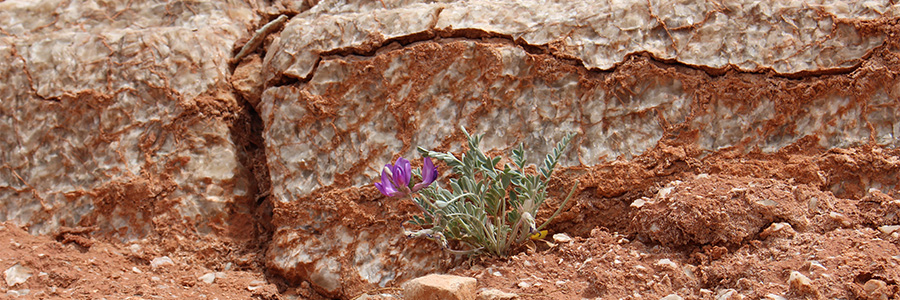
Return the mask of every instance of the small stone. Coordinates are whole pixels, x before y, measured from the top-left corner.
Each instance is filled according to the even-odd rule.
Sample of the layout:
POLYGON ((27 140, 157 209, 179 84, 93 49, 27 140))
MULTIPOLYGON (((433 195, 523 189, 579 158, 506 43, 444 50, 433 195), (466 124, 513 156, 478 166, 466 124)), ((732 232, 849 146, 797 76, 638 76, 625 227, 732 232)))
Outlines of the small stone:
POLYGON ((681 300, 684 299, 680 296, 676 294, 671 294, 659 299, 662 300, 681 300))
POLYGON ((552 238, 557 243, 568 243, 572 241, 573 240, 571 237, 564 233, 555 233, 552 238))
POLYGON ((637 208, 639 208, 643 206, 649 202, 643 198, 633 201, 630 205, 630 207, 637 208))
POLYGON ((161 278, 157 276, 153 276, 149 279, 152 281, 160 281, 161 279, 161 278))
POLYGON ((18 284, 23 283, 32 276, 32 272, 29 268, 25 267, 18 263, 9 268, 5 272, 5 279, 8 287, 12 287, 18 284))
POLYGON ((28 289, 23 289, 19 290, 9 290, 6 292, 8 296, 15 297, 23 296, 27 296, 30 292, 30 290, 28 289))
POLYGON ((795 236, 796 232, 789 223, 780 222, 778 223, 774 223, 764 230, 759 234, 760 238, 764 239, 768 239, 769 237, 778 238, 789 238, 795 236))
POLYGON ((474 278, 448 275, 432 274, 410 280, 403 284, 403 299, 430 300, 437 300, 441 299, 454 300, 471 300, 475 299, 475 289, 478 281, 474 278))
POLYGON ((143 272, 142 271, 136 267, 134 267, 133 266, 132 271, 139 274, 143 272))
POLYGON ((672 192, 674 188, 674 186, 668 186, 659 190, 656 196, 657 199, 665 199, 668 195, 668 194, 672 192))
POLYGON ((661 259, 655 264, 658 266, 666 267, 670 268, 675 269, 677 268, 677 264, 669 259, 665 258, 661 259))
POLYGON ((506 300, 519 299, 517 294, 505 292, 497 289, 482 289, 478 294, 476 298, 478 300, 506 300))
POLYGON ((745 296, 733 289, 726 289, 724 290, 720 290, 716 295, 715 299, 718 300, 740 300, 745 299, 745 296))
POLYGON ((833 220, 838 222, 844 227, 849 227, 853 224, 849 217, 846 216, 840 213, 834 212, 830 212, 829 215, 833 220))
POLYGON ((199 280, 208 284, 212 284, 215 281, 216 277, 215 273, 208 273, 199 277, 198 280, 199 280))
POLYGON ((260 288, 265 286, 268 283, 265 281, 259 280, 255 280, 250 282, 248 288, 246 288, 250 291, 253 291, 260 288))
POLYGON ((807 277, 801 273, 796 271, 792 271, 789 276, 788 282, 791 288, 797 292, 803 294, 810 294, 814 295, 818 294, 817 289, 813 285, 811 280, 807 277))
POLYGON ((885 225, 887 226, 882 226, 878 227, 879 230, 885 234, 889 235, 900 229, 900 225, 885 225))
POLYGON ((520 281, 517 285, 519 288, 526 289, 532 286, 533 285, 527 282, 523 281, 521 283, 520 281))
POLYGON ((884 281, 876 279, 870 279, 864 284, 863 288, 868 295, 870 299, 883 300, 889 299, 888 295, 893 293, 887 289, 887 285, 884 281))
POLYGON ((151 261, 151 269, 156 269, 160 267, 169 266, 174 266, 175 264, 173 260, 167 256, 164 256, 155 258, 151 261))

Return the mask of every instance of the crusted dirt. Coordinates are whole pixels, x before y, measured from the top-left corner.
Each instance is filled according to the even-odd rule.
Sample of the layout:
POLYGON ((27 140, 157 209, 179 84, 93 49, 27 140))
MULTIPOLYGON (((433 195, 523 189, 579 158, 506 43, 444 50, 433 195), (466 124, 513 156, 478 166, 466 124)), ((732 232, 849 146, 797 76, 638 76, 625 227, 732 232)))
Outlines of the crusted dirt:
MULTIPOLYGON (((445 272, 478 278, 480 288, 493 288, 518 294, 525 299, 658 299, 673 294, 688 299, 740 299, 740 295, 753 299, 780 296, 790 299, 895 299, 900 296, 900 230, 890 226, 900 224, 900 195, 899 191, 861 190, 859 177, 872 181, 895 182, 900 170, 899 150, 870 146, 828 151, 800 151, 740 156, 717 155, 701 157, 683 146, 664 145, 630 162, 615 162, 585 170, 568 168, 552 184, 553 193, 561 193, 576 181, 582 182, 579 195, 551 227, 551 234, 543 240, 531 242, 510 258, 447 258, 445 272), (572 237, 570 242, 556 242, 551 236, 563 232, 572 237), (830 190, 841 182, 840 193, 830 190), (619 180, 604 180, 614 173, 619 180)), ((91 236, 96 227, 65 228, 54 236, 33 236, 8 222, 0 228, 0 270, 5 271, 17 264, 28 268, 33 276, 13 287, 1 282, 0 294, 12 297, 27 290, 26 298, 43 299, 152 298, 234 299, 324 299, 305 283, 288 282, 266 273, 260 261, 266 247, 251 250, 244 245, 230 245, 213 237, 179 241, 177 246, 149 240, 124 244, 91 236), (175 264, 152 267, 152 260, 169 256, 175 264), (207 274, 219 275, 212 284, 199 278, 207 274)), ((398 206, 406 213, 389 217, 384 223, 399 223, 416 211, 402 200, 364 201, 370 206, 334 206, 337 213, 349 209, 366 210, 355 214, 378 216, 382 205, 398 206)), ((396 288, 373 289, 366 284, 347 282, 345 288, 353 297, 369 293, 385 298, 400 297, 396 288)), ((359 199, 377 197, 366 188, 356 195, 359 199)), ((430 243, 422 242, 424 251, 438 251, 430 243)), ((349 225, 365 221, 346 219, 349 225)), ((548 211, 558 203, 550 201, 548 211)))

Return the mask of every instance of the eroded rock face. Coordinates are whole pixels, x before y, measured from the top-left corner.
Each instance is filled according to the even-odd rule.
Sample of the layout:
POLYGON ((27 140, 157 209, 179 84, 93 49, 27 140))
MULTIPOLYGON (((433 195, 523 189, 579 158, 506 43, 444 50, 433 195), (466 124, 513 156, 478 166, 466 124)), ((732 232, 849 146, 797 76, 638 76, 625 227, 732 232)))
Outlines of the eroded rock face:
POLYGON ((250 213, 241 209, 242 203, 253 196, 246 168, 240 163, 229 125, 239 107, 230 88, 228 63, 234 43, 259 17, 242 1, 136 2, 132 1, 50 1, 0 1, 0 75, 0 183, 0 220, 11 221, 39 234, 51 232, 60 226, 96 226, 100 234, 127 241, 158 233, 177 235, 217 233, 225 236, 240 235, 229 229, 230 224, 246 219, 250 213))
MULTIPOLYGON (((0 128, 0 218, 28 227, 32 233, 49 233, 61 226, 97 226, 95 233, 126 241, 153 235, 211 234, 244 238, 253 232, 250 215, 264 172, 251 173, 242 160, 246 150, 236 144, 235 119, 244 99, 259 112, 274 202, 274 236, 266 254, 268 268, 294 282, 307 281, 326 296, 347 298, 369 288, 390 285, 440 269, 447 258, 429 242, 404 238, 401 224, 417 211, 408 200, 383 198, 371 185, 383 165, 401 155, 420 165, 415 147, 457 152, 464 139, 458 128, 486 134, 482 148, 503 151, 523 142, 534 163, 568 132, 579 133, 562 161, 564 178, 582 181, 582 193, 598 199, 616 198, 652 184, 648 177, 691 171, 699 159, 747 159, 746 170, 713 170, 743 178, 776 175, 848 198, 861 198, 873 187, 896 199, 899 167, 895 149, 900 146, 900 63, 897 39, 900 6, 889 1, 617 1, 599 4, 595 1, 276 1, 269 3, 238 1, 6 1, 0 6, 0 128), (230 62, 236 42, 247 37, 263 18, 257 14, 291 14, 283 30, 242 62, 230 62), (785 175, 756 172, 752 159, 768 155, 783 157, 785 175), (823 153, 818 159, 792 161, 792 153, 823 153)), ((648 236, 669 244, 738 243, 773 221, 781 221, 794 213, 771 209, 755 200, 732 214, 745 217, 740 226, 707 232, 687 232, 677 240, 648 236)), ((650 204, 634 215, 671 227, 685 225, 650 204)), ((578 213, 607 213, 589 203, 576 203, 578 213)), ((889 226, 892 219, 869 216, 873 223, 889 226)), ((880 210, 894 209, 889 200, 879 198, 880 210)), ((571 214, 560 219, 579 220, 571 214)), ((682 214, 698 207, 683 207, 682 214)))
MULTIPOLYGON (((383 165, 399 156, 416 157, 415 146, 456 152, 463 139, 458 126, 486 135, 482 147, 504 151, 521 142, 536 159, 568 132, 579 133, 562 165, 581 168, 635 158, 663 143, 678 143, 701 153, 775 153, 792 146, 814 149, 840 148, 863 144, 897 147, 900 134, 900 83, 891 75, 900 70, 895 43, 886 38, 897 30, 886 24, 900 12, 900 7, 886 2, 732 2, 727 5, 690 1, 620 1, 610 6, 588 1, 526 2, 497 1, 454 3, 365 3, 324 1, 291 19, 267 51, 261 73, 267 85, 258 108, 266 128, 264 134, 276 205, 275 232, 267 263, 275 271, 293 280, 308 280, 327 296, 353 295, 361 283, 381 286, 427 272, 441 263, 437 249, 403 238, 400 223, 416 210, 405 200, 383 199, 371 185, 383 165), (425 246, 425 253, 410 255, 425 246)), ((861 180, 888 190, 896 189, 896 180, 877 176, 861 180)), ((841 185, 824 179, 822 184, 841 185)))

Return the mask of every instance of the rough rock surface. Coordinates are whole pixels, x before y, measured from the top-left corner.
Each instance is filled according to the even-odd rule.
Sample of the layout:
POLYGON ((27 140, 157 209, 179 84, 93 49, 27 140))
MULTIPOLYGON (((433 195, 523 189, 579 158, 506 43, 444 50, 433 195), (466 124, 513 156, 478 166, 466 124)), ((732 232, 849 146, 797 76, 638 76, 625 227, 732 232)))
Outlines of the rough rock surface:
POLYGON ((641 228, 635 229, 642 232, 655 241, 666 245, 679 246, 690 244, 726 244, 737 245, 759 233, 767 226, 777 220, 781 221, 789 220, 793 227, 805 228, 809 222, 796 204, 790 205, 778 202, 783 201, 802 202, 794 198, 790 186, 771 180, 752 180, 745 178, 725 181, 718 176, 705 175, 688 184, 676 180, 660 190, 655 198, 645 200, 641 199, 635 202, 647 202, 640 205, 631 204, 636 210, 633 224, 641 228), (748 193, 748 187, 764 186, 748 193))
POLYGON ((477 281, 475 278, 450 275, 432 274, 413 279, 406 282, 403 286, 403 299, 439 300, 441 299, 454 300, 475 300, 477 281))
MULTIPOLYGON (((602 196, 621 196, 627 184, 620 191, 595 176, 618 161, 653 159, 645 154, 654 149, 673 151, 653 169, 676 169, 696 158, 720 155, 775 154, 797 148, 816 152, 866 144, 892 148, 900 146, 900 84, 894 76, 900 70, 895 43, 887 37, 897 33, 890 21, 900 13, 900 7, 887 2, 734 1, 727 3, 670 1, 619 1, 603 6, 591 1, 486 1, 411 3, 405 1, 345 2, 324 1, 292 18, 267 50, 261 71, 266 84, 258 109, 262 118, 276 210, 274 238, 267 255, 270 268, 292 280, 308 280, 326 295, 354 294, 343 287, 365 282, 381 286, 430 271, 441 262, 435 255, 410 255, 422 245, 403 239, 399 224, 415 209, 403 201, 382 198, 371 185, 383 164, 399 156, 416 157, 415 146, 457 152, 463 138, 457 128, 463 126, 476 133, 488 133, 482 147, 504 151, 523 142, 535 159, 569 131, 579 133, 563 164, 573 170, 590 168, 596 172, 578 180, 602 196)), ((809 179, 840 195, 861 195, 871 187, 895 191, 897 179, 861 171, 856 182, 830 180, 827 171, 809 179)), ((708 240, 684 239, 691 243, 741 241, 776 215, 756 212, 744 229, 708 240)), ((639 180, 614 177, 608 180, 639 180)))
POLYGON ((0 1, 0 101, 0 188, 0 220, 9 220, 38 235, 56 231, 61 226, 94 228, 97 234, 128 241, 157 234, 175 236, 212 233, 243 239, 251 237, 246 231, 232 228, 252 220, 250 207, 255 187, 232 138, 232 123, 241 109, 229 83, 230 69, 228 63, 234 44, 260 17, 243 1, 48 1, 0 1))
MULTIPOLYGON (((696 1, 662 0, 591 1, 237 0, 131 1, 0 0, 0 125, 0 218, 38 234, 52 233, 64 256, 110 242, 146 249, 140 256, 116 249, 118 262, 95 267, 151 270, 153 258, 167 256, 179 265, 200 262, 208 265, 180 275, 179 286, 203 289, 233 281, 216 274, 233 267, 258 268, 260 262, 285 293, 308 297, 349 298, 454 266, 492 287, 539 299, 649 297, 790 297, 799 292, 831 298, 896 298, 900 201, 900 5, 890 1, 696 1), (461 150, 460 126, 486 135, 482 147, 500 152, 523 142, 534 163, 568 132, 578 133, 550 187, 549 211, 559 204, 560 194, 579 181, 580 191, 549 229, 570 235, 574 241, 552 245, 536 242, 510 261, 462 265, 426 241, 404 238, 402 223, 418 212, 408 200, 383 198, 371 184, 384 164, 402 155, 419 164, 416 146, 452 152, 461 150), (231 59, 261 25, 283 13, 291 20, 260 39, 262 45, 239 62, 231 59), (789 289, 791 271, 807 277, 804 289, 789 289), (214 283, 195 285, 203 274, 214 283)), ((0 294, 57 293, 44 283, 71 284, 70 293, 97 290, 128 296, 137 292, 95 282, 68 282, 79 274, 68 269, 61 278, 40 277, 40 271, 64 269, 67 262, 46 263, 13 244, 16 260, 0 260, 4 270, 20 262, 39 275, 0 294)), ((152 277, 139 280, 156 294, 167 295, 170 282, 158 285, 152 277)), ((241 292, 257 293, 242 283, 241 292)))

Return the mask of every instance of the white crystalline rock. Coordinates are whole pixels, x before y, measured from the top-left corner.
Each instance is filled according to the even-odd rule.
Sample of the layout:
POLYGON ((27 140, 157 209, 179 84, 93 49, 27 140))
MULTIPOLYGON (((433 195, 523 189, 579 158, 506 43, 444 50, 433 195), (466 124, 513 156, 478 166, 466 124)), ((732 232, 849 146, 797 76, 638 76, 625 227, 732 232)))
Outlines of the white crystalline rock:
POLYGON ((557 233, 552 236, 552 237, 555 242, 560 243, 567 243, 572 241, 573 239, 568 235, 564 233, 557 233))
POLYGON ((669 267, 667 268, 677 269, 677 264, 669 259, 665 258, 659 260, 658 261, 656 264, 658 266, 669 267))
MULTIPOLYGON (((215 205, 220 202, 235 202, 249 179, 245 169, 238 161, 228 121, 207 113, 222 114, 237 107, 237 100, 230 90, 228 61, 234 45, 260 19, 249 4, 237 1, 202 1, 170 3, 153 1, 70 1, 46 0, 42 1, 0 1, 0 56, 5 57, 0 64, 0 149, 4 149, 0 155, 0 221, 13 221, 37 234, 50 233, 61 224, 79 224, 85 217, 97 220, 98 234, 111 234, 125 241, 142 238, 153 229, 149 211, 136 211, 116 202, 173 203, 171 216, 191 217, 198 224, 206 224, 204 218, 224 214, 227 205, 215 205), (210 186, 225 187, 208 197, 203 196, 210 186), (105 211, 97 212, 98 202, 106 203, 105 211)), ((201 233, 210 231, 202 225, 194 230, 201 233)))
POLYGON ((887 225, 883 226, 879 226, 878 229, 885 234, 887 234, 889 235, 900 229, 900 225, 887 225))
POLYGON ((676 294, 671 294, 664 297, 660 298, 660 300, 681 300, 684 299, 680 296, 676 294))
POLYGON ((6 283, 8 287, 12 287, 18 284, 26 282, 33 274, 32 270, 18 263, 4 271, 6 283))
MULTIPOLYGON (((417 110, 412 117, 419 128, 413 134, 410 143, 420 147, 431 148, 442 144, 442 139, 455 135, 463 124, 470 132, 487 133, 482 142, 483 149, 503 149, 519 143, 526 144, 530 162, 538 163, 569 131, 596 138, 584 139, 582 144, 572 143, 560 163, 564 167, 619 157, 633 157, 654 146, 664 133, 656 112, 660 112, 672 120, 683 119, 691 110, 678 80, 653 81, 642 83, 631 91, 637 95, 625 102, 609 96, 600 88, 584 89, 579 83, 582 78, 572 75, 551 80, 532 82, 534 69, 542 67, 528 57, 522 48, 511 46, 495 46, 488 48, 472 41, 457 41, 447 47, 447 51, 455 54, 435 63, 447 63, 448 67, 435 70, 425 84, 415 84, 417 110), (491 61, 491 68, 497 68, 511 74, 506 79, 496 82, 472 81, 472 75, 484 72, 471 66, 470 58, 483 56, 488 53, 502 55, 491 61), (477 94, 484 98, 497 99, 497 107, 485 113, 492 122, 468 122, 458 117, 474 114, 483 108, 481 101, 470 100, 477 94), (494 130, 498 126, 520 129, 508 132, 494 130), (596 113, 602 121, 595 124, 589 121, 596 113), (655 100, 642 103, 638 98, 655 100)), ((342 113, 317 119, 317 112, 304 104, 324 97, 334 85, 349 84, 342 79, 354 72, 355 59, 330 59, 321 61, 315 73, 303 90, 287 87, 270 88, 263 93, 260 112, 269 129, 263 133, 272 162, 283 167, 271 172, 273 192, 282 200, 305 196, 319 187, 332 185, 336 176, 355 168, 367 171, 358 177, 360 183, 370 181, 382 165, 405 146, 398 142, 396 115, 371 99, 397 99, 398 95, 385 95, 385 91, 403 91, 389 84, 420 81, 419 75, 408 72, 392 72, 393 68, 409 69, 411 64, 431 64, 418 58, 421 54, 405 50, 390 60, 381 81, 352 87, 332 109, 342 113), (369 160, 370 165, 358 166, 359 161, 346 157, 369 157, 374 149, 381 155, 369 160), (333 139, 341 131, 345 131, 341 139, 333 139), (297 125, 314 118, 314 123, 297 125), (361 117, 376 121, 362 122, 361 117)), ((407 157, 418 156, 413 146, 400 155, 407 157)))
POLYGON ((510 37, 536 46, 553 44, 560 55, 579 58, 587 68, 608 69, 623 61, 627 54, 647 52, 661 59, 669 59, 692 65, 720 68, 730 66, 749 71, 769 69, 785 74, 852 67, 870 50, 882 44, 885 37, 881 35, 861 35, 851 24, 833 23, 833 19, 848 18, 867 20, 898 14, 900 9, 885 2, 831 1, 808 2, 794 1, 729 1, 725 7, 705 1, 660 0, 648 1, 637 0, 617 1, 602 6, 588 0, 562 1, 526 1, 497 0, 405 5, 402 1, 390 1, 392 9, 338 6, 339 1, 321 1, 317 7, 292 19, 265 59, 265 64, 275 73, 268 76, 283 74, 293 77, 308 78, 320 54, 332 50, 383 44, 394 38, 425 34, 430 30, 473 30, 510 37), (822 11, 832 14, 833 18, 821 17, 822 11))
POLYGON ((163 257, 158 257, 154 258, 151 262, 151 267, 152 269, 156 269, 162 267, 170 266, 174 266, 175 264, 173 260, 167 256, 161 256, 163 257))
POLYGON ((198 280, 204 282, 208 284, 212 284, 215 281, 216 277, 215 273, 209 272, 211 273, 207 273, 199 277, 198 280))

